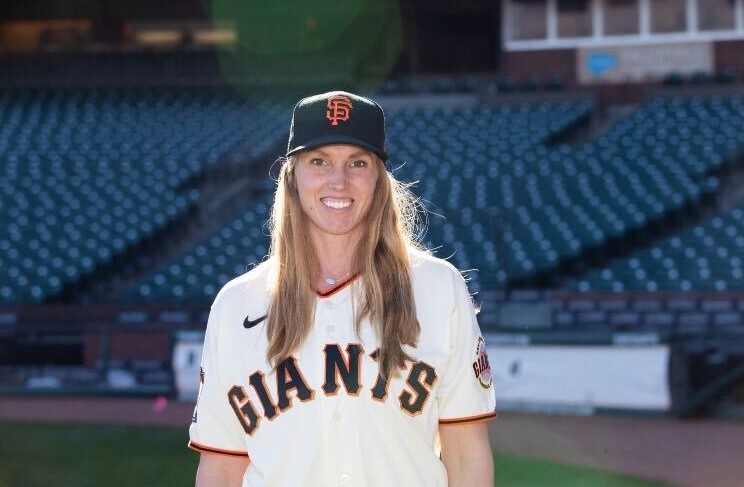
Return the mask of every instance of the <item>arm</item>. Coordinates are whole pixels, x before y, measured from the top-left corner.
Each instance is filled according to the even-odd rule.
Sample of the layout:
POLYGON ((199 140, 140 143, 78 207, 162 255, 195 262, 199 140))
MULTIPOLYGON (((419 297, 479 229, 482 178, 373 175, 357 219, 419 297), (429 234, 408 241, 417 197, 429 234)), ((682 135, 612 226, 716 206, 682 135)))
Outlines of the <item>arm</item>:
POLYGON ((494 481, 493 459, 488 434, 487 421, 461 424, 442 424, 439 428, 442 460, 447 471, 449 487, 493 487, 494 481))
POLYGON ((221 313, 224 307, 217 299, 210 312, 203 349, 201 368, 199 393, 189 429, 189 448, 201 453, 196 478, 196 487, 241 487, 242 478, 250 462, 246 448, 246 434, 230 404, 227 393, 230 387, 230 382, 223 379, 223 371, 229 367, 229 358, 236 355, 224 346, 234 340, 229 329, 220 328, 222 322, 221 313))
POLYGON ((196 487, 241 487, 245 472, 251 461, 246 457, 233 456, 220 454, 202 453, 200 456, 200 460, 196 478, 196 487))

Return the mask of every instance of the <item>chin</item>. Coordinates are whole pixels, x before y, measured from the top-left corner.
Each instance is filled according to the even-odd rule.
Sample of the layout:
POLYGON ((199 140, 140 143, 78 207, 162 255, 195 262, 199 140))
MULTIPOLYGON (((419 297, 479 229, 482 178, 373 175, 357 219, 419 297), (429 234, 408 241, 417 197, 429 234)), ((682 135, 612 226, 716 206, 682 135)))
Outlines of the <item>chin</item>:
POLYGON ((327 234, 338 236, 352 235, 354 232, 359 230, 359 225, 354 226, 332 227, 320 228, 321 232, 327 234))

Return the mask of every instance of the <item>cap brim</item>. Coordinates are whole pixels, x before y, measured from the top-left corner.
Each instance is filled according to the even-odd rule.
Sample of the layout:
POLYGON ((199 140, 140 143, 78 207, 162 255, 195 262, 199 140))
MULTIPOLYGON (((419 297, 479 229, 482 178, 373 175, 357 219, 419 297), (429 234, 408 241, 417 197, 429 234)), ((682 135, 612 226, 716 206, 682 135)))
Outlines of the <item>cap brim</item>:
POLYGON ((341 135, 331 135, 314 139, 313 139, 300 146, 294 148, 290 151, 287 152, 286 157, 305 150, 313 149, 318 147, 337 143, 342 144, 349 144, 365 148, 376 154, 383 162, 387 162, 387 154, 380 152, 378 148, 374 147, 355 138, 341 135))

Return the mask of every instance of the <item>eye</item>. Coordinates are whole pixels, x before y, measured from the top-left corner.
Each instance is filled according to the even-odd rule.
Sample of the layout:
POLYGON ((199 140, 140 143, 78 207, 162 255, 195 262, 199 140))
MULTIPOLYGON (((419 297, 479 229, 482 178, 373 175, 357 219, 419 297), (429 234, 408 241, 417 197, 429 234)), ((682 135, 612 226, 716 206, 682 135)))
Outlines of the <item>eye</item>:
POLYGON ((322 166, 326 163, 325 162, 323 159, 319 158, 313 158, 309 160, 309 164, 315 166, 322 166))
POLYGON ((368 164, 368 162, 360 159, 361 160, 356 160, 351 163, 351 166, 357 168, 366 167, 368 164))

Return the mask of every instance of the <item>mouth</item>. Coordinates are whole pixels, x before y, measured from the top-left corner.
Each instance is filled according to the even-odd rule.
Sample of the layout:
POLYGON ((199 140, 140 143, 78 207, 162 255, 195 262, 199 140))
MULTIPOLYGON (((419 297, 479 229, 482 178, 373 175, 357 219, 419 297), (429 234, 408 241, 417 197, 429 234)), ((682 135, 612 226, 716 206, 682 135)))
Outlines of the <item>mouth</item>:
POLYGON ((323 205, 329 208, 335 209, 339 210, 347 208, 351 206, 354 200, 350 198, 337 198, 325 197, 320 199, 323 205))

